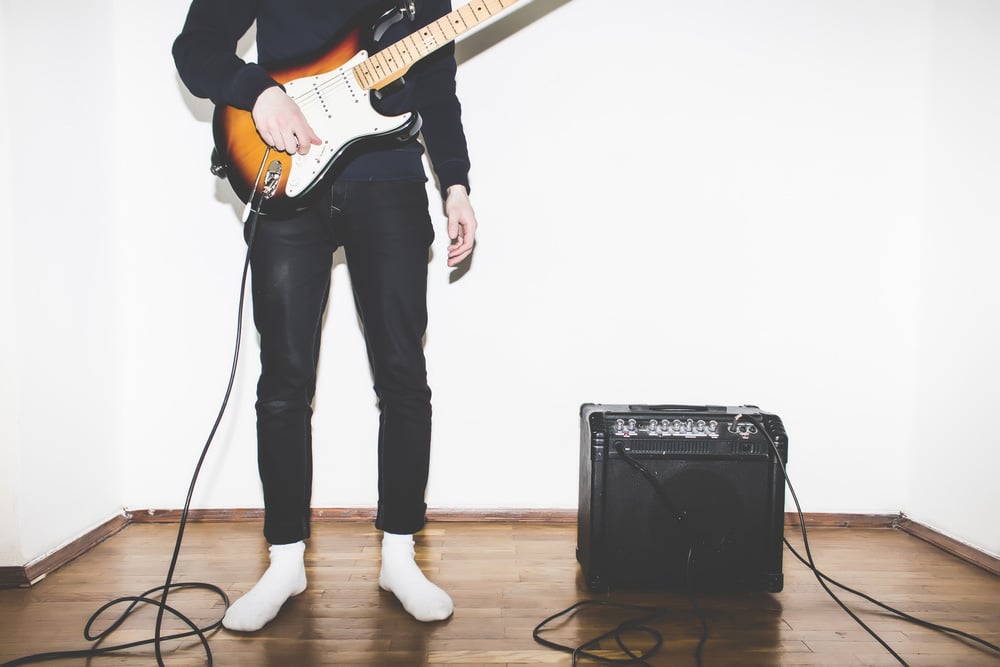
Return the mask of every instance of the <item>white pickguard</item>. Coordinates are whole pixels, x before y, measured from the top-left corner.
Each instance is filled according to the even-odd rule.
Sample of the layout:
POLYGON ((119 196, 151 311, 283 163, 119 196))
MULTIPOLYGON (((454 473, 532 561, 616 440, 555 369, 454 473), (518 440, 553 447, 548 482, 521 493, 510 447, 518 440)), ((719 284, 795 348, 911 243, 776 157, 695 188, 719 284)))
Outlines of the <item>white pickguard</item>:
POLYGON ((314 145, 306 155, 294 154, 284 194, 293 198, 310 189, 317 179, 325 174, 333 160, 340 156, 348 145, 366 137, 390 135, 404 128, 413 116, 412 111, 395 117, 383 116, 371 106, 369 91, 360 86, 353 72, 353 67, 368 57, 366 51, 359 51, 352 59, 337 69, 325 74, 295 79, 284 84, 287 94, 297 102, 317 136, 324 141, 321 145, 314 145))

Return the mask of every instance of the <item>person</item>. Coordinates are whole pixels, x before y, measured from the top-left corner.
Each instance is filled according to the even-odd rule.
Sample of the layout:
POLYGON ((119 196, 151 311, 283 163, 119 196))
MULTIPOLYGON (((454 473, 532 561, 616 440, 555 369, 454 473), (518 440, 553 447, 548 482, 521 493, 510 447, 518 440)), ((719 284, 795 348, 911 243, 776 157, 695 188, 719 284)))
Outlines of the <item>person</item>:
MULTIPOLYGON (((259 334, 261 368, 256 401, 258 464, 265 506, 264 532, 271 562, 257 584, 228 608, 222 624, 233 631, 256 631, 273 619, 287 600, 306 589, 304 551, 309 532, 312 468, 311 418, 323 316, 329 294, 333 251, 344 248, 357 311, 363 331, 379 409, 377 530, 382 531, 379 585, 396 596, 407 612, 420 621, 444 620, 453 614, 453 602, 447 593, 427 579, 415 562, 413 535, 424 528, 431 428, 431 405, 422 340, 427 324, 426 290, 430 246, 434 237, 423 156, 425 150, 441 192, 449 237, 447 264, 453 268, 472 253, 478 223, 469 198, 469 156, 456 89, 454 43, 450 43, 413 64, 400 84, 376 101, 387 116, 408 109, 421 114, 420 136, 391 146, 371 143, 342 165, 303 211, 258 218, 250 254, 254 322, 259 334)), ((260 138, 274 150, 304 155, 321 141, 300 108, 270 74, 280 63, 299 62, 330 47, 331 41, 368 18, 380 3, 364 0, 193 0, 172 51, 179 77, 193 95, 250 112, 260 138), (244 61, 237 54, 237 44, 256 22, 257 63, 244 61)), ((378 41, 388 45, 451 11, 450 0, 415 0, 415 14, 393 24, 378 41)))

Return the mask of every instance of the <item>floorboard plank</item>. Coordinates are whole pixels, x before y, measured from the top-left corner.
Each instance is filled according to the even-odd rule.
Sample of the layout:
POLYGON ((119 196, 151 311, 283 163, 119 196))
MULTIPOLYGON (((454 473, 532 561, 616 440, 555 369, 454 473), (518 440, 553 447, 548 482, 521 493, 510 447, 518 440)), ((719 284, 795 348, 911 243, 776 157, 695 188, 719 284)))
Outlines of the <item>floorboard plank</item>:
MULTIPOLYGON (((412 620, 393 597, 377 587, 379 534, 366 520, 317 523, 306 554, 309 589, 286 604, 278 618, 258 634, 215 631, 210 640, 215 666, 228 667, 339 665, 491 665, 569 665, 569 656, 533 641, 532 630, 545 618, 579 601, 597 599, 664 608, 663 617, 652 624, 664 637, 664 646, 650 665, 694 665, 701 627, 685 595, 659 591, 616 591, 599 597, 587 590, 575 559, 576 528, 568 523, 432 522, 417 540, 417 559, 432 579, 452 594, 457 612, 448 622, 425 624, 412 620)), ((697 597, 709 628, 702 661, 706 667, 762 667, 892 665, 900 664, 830 599, 815 577, 786 550, 782 593, 706 593, 697 597)), ((922 540, 890 528, 811 528, 808 535, 817 566, 831 577, 923 619, 954 626, 1000 645, 1000 577, 964 562, 922 540)), ((100 606, 118 596, 133 595, 162 584, 176 534, 176 523, 133 524, 31 588, 0 590, 0 663, 35 652, 87 648, 81 632, 88 617, 100 606)), ((233 600, 251 587, 268 563, 258 521, 191 523, 187 528, 175 579, 219 584, 233 600)), ((913 667, 999 667, 1000 655, 888 615, 869 603, 840 592, 841 597, 913 667)), ((610 629, 626 617, 615 610, 590 608, 555 626, 544 636, 562 644, 577 644, 610 629)), ((221 603, 201 590, 172 593, 171 599, 195 620, 210 623, 224 612, 221 603)), ((156 613, 150 608, 139 613, 109 642, 114 643, 150 637, 156 613)), ((204 665, 204 655, 191 640, 170 643, 168 665, 204 665)), ((103 657, 93 665, 153 665, 152 648, 137 648, 128 654, 103 657)), ((802 537, 789 528, 788 541, 801 553, 802 537)), ((608 640, 598 650, 620 657, 608 640)), ((86 665, 82 659, 61 661, 58 665, 86 665)), ((632 637, 636 647, 648 646, 648 639, 632 637)))

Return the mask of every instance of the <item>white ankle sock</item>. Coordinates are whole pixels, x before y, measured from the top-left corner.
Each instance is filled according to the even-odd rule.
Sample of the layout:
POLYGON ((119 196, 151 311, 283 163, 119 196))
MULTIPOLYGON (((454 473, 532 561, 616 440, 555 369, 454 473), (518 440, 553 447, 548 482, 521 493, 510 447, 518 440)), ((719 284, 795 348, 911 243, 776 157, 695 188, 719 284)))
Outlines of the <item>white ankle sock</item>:
POLYGON ((446 592, 428 580, 415 563, 413 540, 412 535, 402 535, 383 533, 379 582, 380 587, 394 594, 408 613, 418 620, 426 622, 444 620, 453 614, 453 602, 446 592))
POLYGON ((300 541, 295 543, 282 545, 273 545, 269 548, 270 558, 270 565, 256 585, 247 593, 229 607, 222 621, 223 626, 231 630, 249 632, 258 630, 274 618, 286 600, 306 590, 306 577, 304 565, 305 542, 300 541))

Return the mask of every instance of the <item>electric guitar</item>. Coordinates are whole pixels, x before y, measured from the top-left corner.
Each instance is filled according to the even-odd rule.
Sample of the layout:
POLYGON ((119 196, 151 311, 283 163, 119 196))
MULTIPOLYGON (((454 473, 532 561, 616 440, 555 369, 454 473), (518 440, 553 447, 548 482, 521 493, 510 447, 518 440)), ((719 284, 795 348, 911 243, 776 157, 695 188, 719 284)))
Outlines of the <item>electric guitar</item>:
MULTIPOLYGON (((408 139, 419 133, 420 119, 416 111, 394 116, 381 115, 373 106, 373 96, 392 82, 399 80, 414 63, 506 10, 518 0, 473 0, 370 56, 361 46, 363 37, 361 28, 353 29, 331 49, 309 62, 269 73, 300 107, 306 119, 324 143, 312 146, 307 155, 289 154, 272 149, 259 137, 250 112, 225 105, 216 106, 213 118, 214 151, 212 172, 221 178, 227 178, 235 193, 246 204, 245 219, 253 209, 265 214, 285 214, 306 208, 310 198, 345 156, 360 144, 379 140, 408 139)), ((401 8, 397 20, 403 17, 405 10, 401 8)), ((384 19, 395 12, 386 12, 384 19)))

